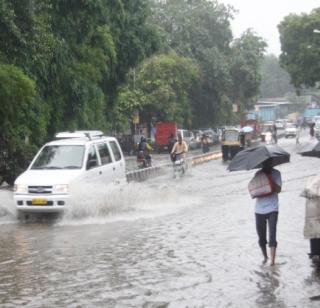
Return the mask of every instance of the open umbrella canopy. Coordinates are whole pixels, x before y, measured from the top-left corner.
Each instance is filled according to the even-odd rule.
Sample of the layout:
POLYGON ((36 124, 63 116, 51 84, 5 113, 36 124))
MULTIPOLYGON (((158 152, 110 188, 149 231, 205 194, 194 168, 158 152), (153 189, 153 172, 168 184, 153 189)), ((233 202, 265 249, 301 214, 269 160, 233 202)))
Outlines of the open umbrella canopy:
POLYGON ((241 131, 245 133, 248 133, 253 132, 253 128, 250 126, 245 126, 241 128, 241 131))
POLYGON ((289 162, 290 160, 290 154, 277 145, 264 145, 256 147, 246 149, 237 153, 230 163, 228 167, 230 171, 250 170, 252 169, 261 168, 264 162, 269 159, 271 160, 271 165, 274 166, 289 162))
POLYGON ((314 139, 314 140, 308 142, 300 145, 300 146, 298 149, 298 154, 303 155, 301 156, 319 157, 320 159, 320 143, 318 140, 314 139))

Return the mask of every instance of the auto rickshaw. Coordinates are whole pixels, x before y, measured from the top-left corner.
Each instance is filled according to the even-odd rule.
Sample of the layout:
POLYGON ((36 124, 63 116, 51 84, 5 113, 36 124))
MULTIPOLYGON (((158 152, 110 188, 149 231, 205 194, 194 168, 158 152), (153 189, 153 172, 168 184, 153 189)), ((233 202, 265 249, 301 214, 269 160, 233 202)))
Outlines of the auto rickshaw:
POLYGON ((223 161, 227 161, 232 159, 236 154, 244 148, 244 140, 245 136, 244 135, 239 129, 235 128, 227 128, 223 131, 221 139, 221 145, 222 155, 223 161))

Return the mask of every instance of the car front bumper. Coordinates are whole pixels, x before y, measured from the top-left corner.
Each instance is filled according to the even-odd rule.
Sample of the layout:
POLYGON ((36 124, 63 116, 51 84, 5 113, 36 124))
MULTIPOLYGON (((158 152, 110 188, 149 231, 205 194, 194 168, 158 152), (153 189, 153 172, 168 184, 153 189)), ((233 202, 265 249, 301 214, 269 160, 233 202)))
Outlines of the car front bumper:
POLYGON ((24 194, 26 195, 20 194, 14 194, 14 201, 17 211, 27 212, 48 213, 63 212, 68 205, 70 201, 70 195, 62 194, 58 195, 38 195, 24 194))

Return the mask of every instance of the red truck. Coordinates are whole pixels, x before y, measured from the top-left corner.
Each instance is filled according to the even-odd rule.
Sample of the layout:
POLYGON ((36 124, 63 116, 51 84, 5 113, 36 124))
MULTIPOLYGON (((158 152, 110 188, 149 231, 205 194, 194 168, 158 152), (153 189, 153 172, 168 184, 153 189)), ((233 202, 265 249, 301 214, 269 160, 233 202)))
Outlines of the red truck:
POLYGON ((241 121, 240 126, 241 128, 249 126, 253 129, 253 131, 245 134, 245 140, 247 145, 251 145, 252 141, 257 142, 255 141, 260 140, 261 129, 258 120, 254 119, 246 119, 241 121))
POLYGON ((156 148, 158 153, 165 151, 169 151, 171 146, 170 141, 170 137, 176 138, 177 130, 177 124, 174 122, 159 122, 157 123, 156 124, 156 129, 155 140, 156 148))

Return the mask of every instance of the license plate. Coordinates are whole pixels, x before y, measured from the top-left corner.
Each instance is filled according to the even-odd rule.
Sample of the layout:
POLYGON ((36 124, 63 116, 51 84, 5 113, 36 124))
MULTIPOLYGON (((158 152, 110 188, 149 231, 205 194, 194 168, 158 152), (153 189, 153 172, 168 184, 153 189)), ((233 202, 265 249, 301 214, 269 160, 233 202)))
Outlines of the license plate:
POLYGON ((43 198, 35 198, 33 199, 32 200, 32 205, 45 205, 47 204, 47 200, 43 198))

